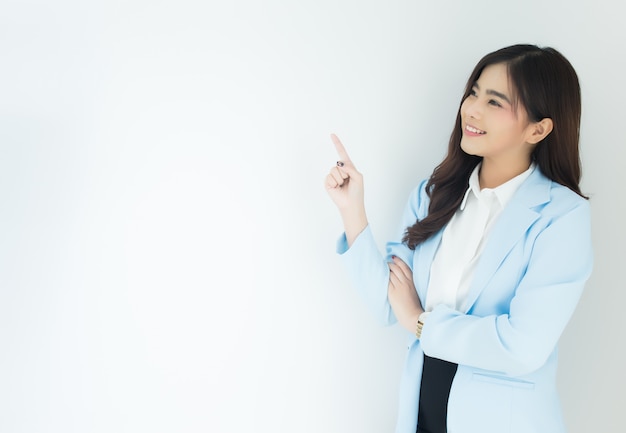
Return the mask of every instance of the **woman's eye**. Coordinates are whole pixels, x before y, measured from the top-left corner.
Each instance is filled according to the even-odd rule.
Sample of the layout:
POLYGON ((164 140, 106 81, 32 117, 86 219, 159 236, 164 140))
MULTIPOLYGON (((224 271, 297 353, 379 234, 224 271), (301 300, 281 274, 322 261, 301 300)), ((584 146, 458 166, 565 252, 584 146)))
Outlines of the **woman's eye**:
POLYGON ((502 107, 502 106, 498 101, 491 99, 490 101, 489 99, 489 104, 497 107, 502 107))

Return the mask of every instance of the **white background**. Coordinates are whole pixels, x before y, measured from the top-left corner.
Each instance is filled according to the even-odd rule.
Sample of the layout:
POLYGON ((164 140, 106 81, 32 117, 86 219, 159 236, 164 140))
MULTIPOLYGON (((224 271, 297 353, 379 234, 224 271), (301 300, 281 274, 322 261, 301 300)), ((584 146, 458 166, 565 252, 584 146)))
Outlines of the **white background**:
POLYGON ((442 159, 465 81, 480 56, 508 44, 526 42, 557 47, 579 72, 583 94, 582 152, 584 172, 582 190, 591 196, 596 265, 578 309, 562 340, 559 385, 570 432, 614 431, 622 416, 624 380, 624 199, 625 31, 617 1, 478 1, 356 0, 277 1, 119 0, 1 0, 0 13, 0 432, 390 432, 395 424, 398 383, 404 354, 403 333, 398 327, 379 328, 350 286, 334 252, 334 243, 341 230, 339 216, 323 190, 323 178, 336 159, 328 134, 339 134, 365 178, 369 219, 380 245, 393 234, 408 193, 442 159))

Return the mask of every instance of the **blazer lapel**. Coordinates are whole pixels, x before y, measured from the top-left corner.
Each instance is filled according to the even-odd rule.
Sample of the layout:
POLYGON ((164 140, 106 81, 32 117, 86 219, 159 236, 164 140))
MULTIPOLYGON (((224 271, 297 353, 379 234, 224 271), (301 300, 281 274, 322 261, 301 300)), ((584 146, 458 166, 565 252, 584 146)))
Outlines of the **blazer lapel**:
POLYGON ((467 313, 473 305, 480 294, 489 282, 509 252, 517 242, 523 239, 528 228, 538 219, 539 215, 533 208, 549 201, 551 181, 546 178, 537 167, 529 177, 520 187, 503 211, 494 226, 481 257, 477 265, 468 295, 461 309, 462 313, 467 313))

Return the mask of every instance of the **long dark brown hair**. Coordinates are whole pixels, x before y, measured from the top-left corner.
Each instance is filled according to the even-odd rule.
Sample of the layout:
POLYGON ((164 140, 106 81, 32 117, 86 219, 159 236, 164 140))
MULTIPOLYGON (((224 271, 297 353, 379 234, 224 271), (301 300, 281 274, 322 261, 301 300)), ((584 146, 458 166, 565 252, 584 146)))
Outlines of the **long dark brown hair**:
MULTIPOLYGON (((469 96, 473 86, 487 66, 498 64, 506 64, 515 110, 519 104, 527 111, 529 120, 535 122, 549 117, 553 122, 553 131, 534 147, 531 157, 545 176, 586 198, 580 191, 581 164, 579 154, 579 129, 581 113, 581 101, 579 81, 576 73, 569 61, 555 49, 522 44, 506 47, 486 55, 476 65, 467 82, 461 103, 469 96)), ((403 240, 412 249, 442 229, 450 220, 461 204, 471 173, 483 157, 466 154, 460 147, 462 134, 460 105, 455 125, 450 138, 447 156, 434 170, 426 185, 426 192, 430 199, 427 216, 406 230, 403 240)))

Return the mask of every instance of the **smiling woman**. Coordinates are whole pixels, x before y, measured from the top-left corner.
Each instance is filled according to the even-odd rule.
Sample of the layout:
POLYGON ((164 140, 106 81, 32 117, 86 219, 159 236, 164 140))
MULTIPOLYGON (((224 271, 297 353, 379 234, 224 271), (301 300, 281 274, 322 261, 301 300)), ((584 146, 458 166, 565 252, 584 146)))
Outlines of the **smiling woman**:
POLYGON ((412 192, 402 221, 403 236, 388 243, 385 256, 379 253, 368 223, 363 202, 363 180, 338 138, 333 136, 340 160, 326 178, 326 189, 340 211, 346 232, 337 246, 352 279, 384 324, 398 323, 409 332, 408 353, 402 380, 396 432, 441 433, 565 432, 556 389, 557 343, 577 304, 592 267, 589 204, 579 189, 580 171, 578 135, 581 111, 579 81, 570 63, 557 50, 529 45, 515 45, 490 53, 477 64, 467 83, 444 161, 412 192))

